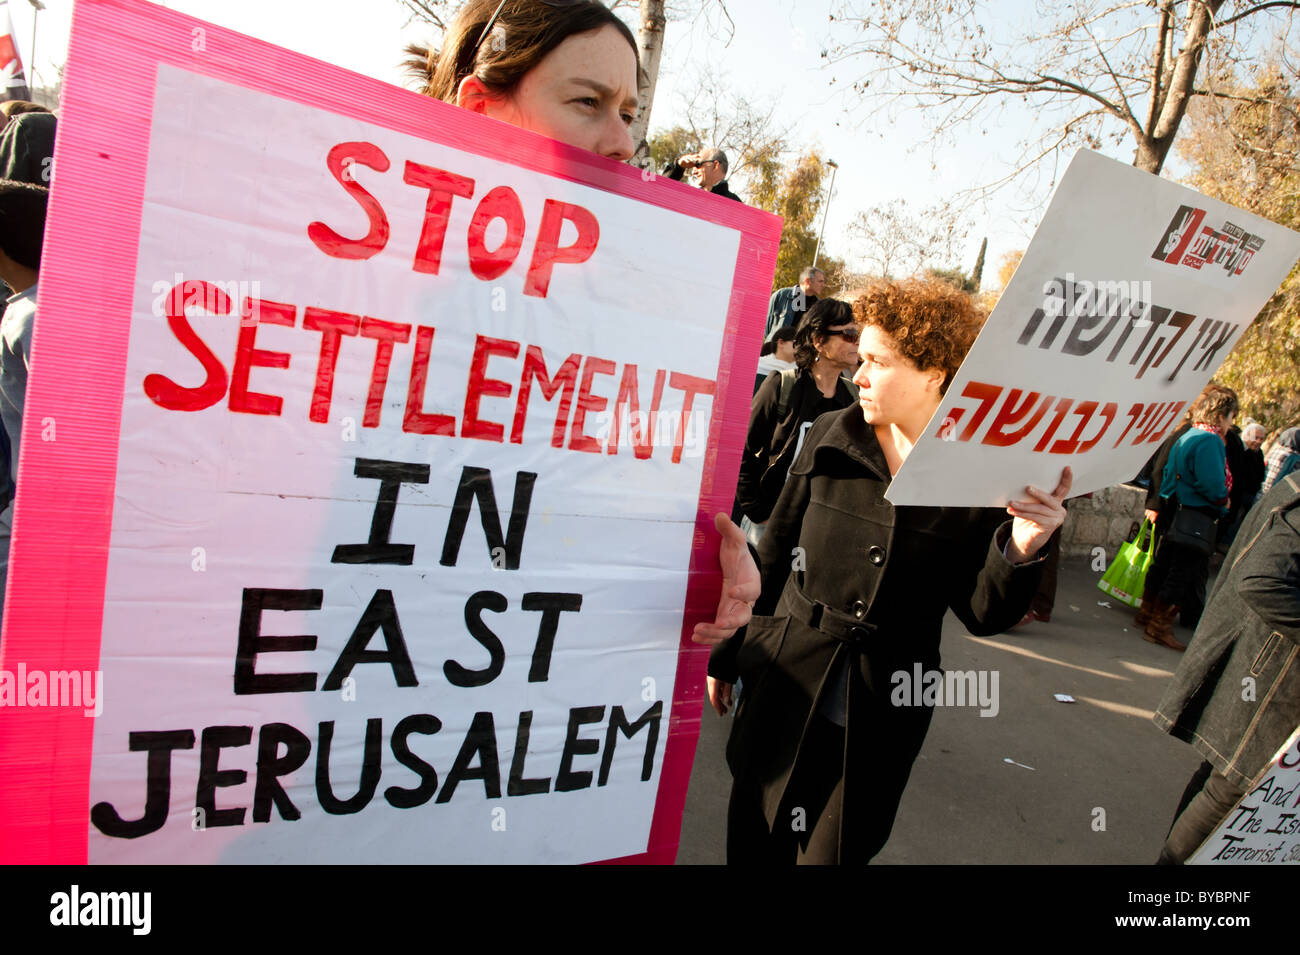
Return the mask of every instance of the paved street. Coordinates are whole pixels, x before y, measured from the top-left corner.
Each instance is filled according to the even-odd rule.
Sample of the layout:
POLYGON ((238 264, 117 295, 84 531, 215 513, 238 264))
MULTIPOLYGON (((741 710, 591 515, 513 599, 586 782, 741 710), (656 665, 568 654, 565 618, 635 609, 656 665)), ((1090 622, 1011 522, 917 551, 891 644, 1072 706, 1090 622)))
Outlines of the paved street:
MULTIPOLYGON (((912 773, 890 841, 875 862, 899 864, 1147 864, 1156 858, 1182 790, 1200 760, 1192 748, 1158 731, 1149 719, 1182 655, 1145 641, 1132 625, 1132 612, 1095 588, 1099 576, 1082 557, 1062 561, 1055 612, 1049 624, 1038 623, 992 638, 972 638, 950 613, 944 624, 943 663, 945 669, 999 671, 999 711, 995 717, 979 717, 979 707, 937 708, 928 738, 912 773), (1072 695, 1074 704, 1055 701, 1057 693, 1072 695), (1104 831, 1093 827, 1103 812, 1104 831)), ((731 718, 720 719, 709 709, 705 714, 687 799, 678 863, 717 864, 725 862, 725 817, 730 778, 722 755, 731 718)), ((1175 636, 1187 643, 1191 632, 1177 627, 1175 636)))

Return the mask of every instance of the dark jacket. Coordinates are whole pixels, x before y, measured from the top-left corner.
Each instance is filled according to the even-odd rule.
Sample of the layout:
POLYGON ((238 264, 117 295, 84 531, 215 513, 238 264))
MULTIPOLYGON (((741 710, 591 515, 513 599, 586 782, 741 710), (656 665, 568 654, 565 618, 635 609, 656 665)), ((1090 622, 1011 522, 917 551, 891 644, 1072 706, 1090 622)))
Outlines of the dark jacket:
POLYGON ((1300 538, 1300 475, 1292 475, 1271 489, 1245 517, 1213 589, 1198 628, 1153 717, 1157 727, 1191 744, 1237 788, 1247 788, 1300 724, 1300 538))
POLYGON ((997 634, 1021 620, 1038 585, 1043 561, 1013 567, 1001 552, 1010 530, 1005 510, 973 508, 895 507, 883 499, 891 477, 881 448, 857 405, 818 418, 807 437, 758 547, 763 587, 750 626, 711 654, 709 674, 730 683, 743 676, 744 686, 726 753, 737 785, 758 787, 769 827, 776 817, 811 716, 815 712, 834 662, 844 655, 868 691, 849 691, 846 742, 853 737, 871 754, 868 760, 850 760, 845 793, 865 793, 859 772, 871 778, 871 787, 902 789, 929 726, 931 706, 890 706, 891 674, 912 669, 938 670, 942 618, 950 606, 972 634, 997 634))
POLYGON ((857 400, 849 383, 841 377, 834 398, 826 399, 807 370, 799 369, 791 392, 786 414, 777 420, 781 372, 770 374, 753 398, 744 454, 741 462, 737 490, 737 502, 742 512, 752 521, 759 523, 767 521, 784 485, 788 471, 795 458, 804 429, 821 414, 855 404, 857 400))
POLYGON ((765 327, 764 340, 770 339, 773 332, 782 327, 797 327, 805 314, 818 300, 818 296, 806 293, 801 294, 801 286, 797 285, 779 289, 772 294, 769 303, 769 309, 765 327))

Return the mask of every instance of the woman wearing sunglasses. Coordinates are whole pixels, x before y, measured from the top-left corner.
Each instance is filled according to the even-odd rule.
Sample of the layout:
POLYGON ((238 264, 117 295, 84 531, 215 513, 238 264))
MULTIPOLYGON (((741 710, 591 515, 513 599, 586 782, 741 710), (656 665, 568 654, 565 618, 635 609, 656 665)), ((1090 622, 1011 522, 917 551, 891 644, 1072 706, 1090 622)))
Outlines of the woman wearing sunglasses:
POLYGON ((716 710, 726 712, 738 676, 744 683, 726 753, 734 779, 728 814, 728 862, 756 864, 867 863, 886 843, 907 778, 929 727, 935 697, 899 688, 922 674, 939 673, 941 622, 950 607, 972 635, 991 635, 1013 626, 1027 610, 1041 574, 1040 552, 1063 521, 1071 477, 1067 468, 1052 493, 1027 486, 1027 498, 1005 509, 891 505, 883 494, 928 424, 984 319, 967 295, 934 279, 875 284, 852 304, 860 327, 857 404, 816 420, 792 468, 758 548, 760 575, 737 528, 721 519, 725 594, 714 623, 696 625, 696 642, 716 644, 709 663, 709 693, 716 710))
POLYGON ((631 159, 635 146, 628 130, 636 114, 639 66, 635 39, 625 24, 601 3, 584 0, 471 0, 460 8, 446 31, 441 52, 409 46, 407 66, 424 81, 424 94, 619 161, 631 159))
POLYGON ((771 373, 754 397, 737 489, 737 502, 749 526, 745 527, 750 542, 757 546, 764 524, 770 515, 809 427, 818 416, 855 404, 857 395, 844 376, 852 374, 858 363, 858 332, 849 303, 833 299, 820 299, 809 310, 794 333, 795 370, 771 373))

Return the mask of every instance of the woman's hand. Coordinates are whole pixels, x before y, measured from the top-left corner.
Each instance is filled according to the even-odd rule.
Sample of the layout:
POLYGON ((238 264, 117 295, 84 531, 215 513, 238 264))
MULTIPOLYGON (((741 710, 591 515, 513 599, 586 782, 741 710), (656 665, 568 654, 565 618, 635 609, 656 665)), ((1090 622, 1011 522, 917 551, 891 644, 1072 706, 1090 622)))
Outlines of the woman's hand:
POLYGON ((753 603, 758 599, 761 588, 759 571, 749 551, 744 533, 722 512, 715 515, 715 526, 722 537, 719 557, 723 578, 721 592, 715 619, 710 623, 696 623, 692 638, 696 643, 715 644, 727 640, 741 627, 750 621, 753 603))
POLYGON ((1144 509, 1144 518, 1153 524, 1155 524, 1159 517, 1159 512, 1156 510, 1148 508, 1144 509))
POLYGON ((726 716, 733 702, 733 684, 723 682, 712 677, 707 677, 707 687, 708 699, 719 716, 726 716))
POLYGON ((1068 495, 1072 484, 1072 473, 1070 467, 1064 467, 1057 488, 1050 494, 1032 486, 1025 487, 1030 500, 1011 502, 1006 511, 1013 516, 1011 539, 1007 551, 1008 559, 1013 563, 1023 563, 1033 558, 1047 543, 1054 532, 1064 523, 1066 512, 1063 502, 1068 495))

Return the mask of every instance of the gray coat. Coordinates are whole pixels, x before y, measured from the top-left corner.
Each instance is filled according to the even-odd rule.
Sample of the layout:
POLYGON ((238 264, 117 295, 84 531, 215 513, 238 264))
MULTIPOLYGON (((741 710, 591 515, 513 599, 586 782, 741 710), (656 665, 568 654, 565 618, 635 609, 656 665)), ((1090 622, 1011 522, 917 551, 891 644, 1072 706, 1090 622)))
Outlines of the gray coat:
POLYGON ((1300 474, 1293 474, 1273 487, 1247 514, 1219 575, 1193 639, 1153 718, 1159 728, 1191 744, 1235 786, 1246 789, 1300 724, 1300 533, 1300 474))

